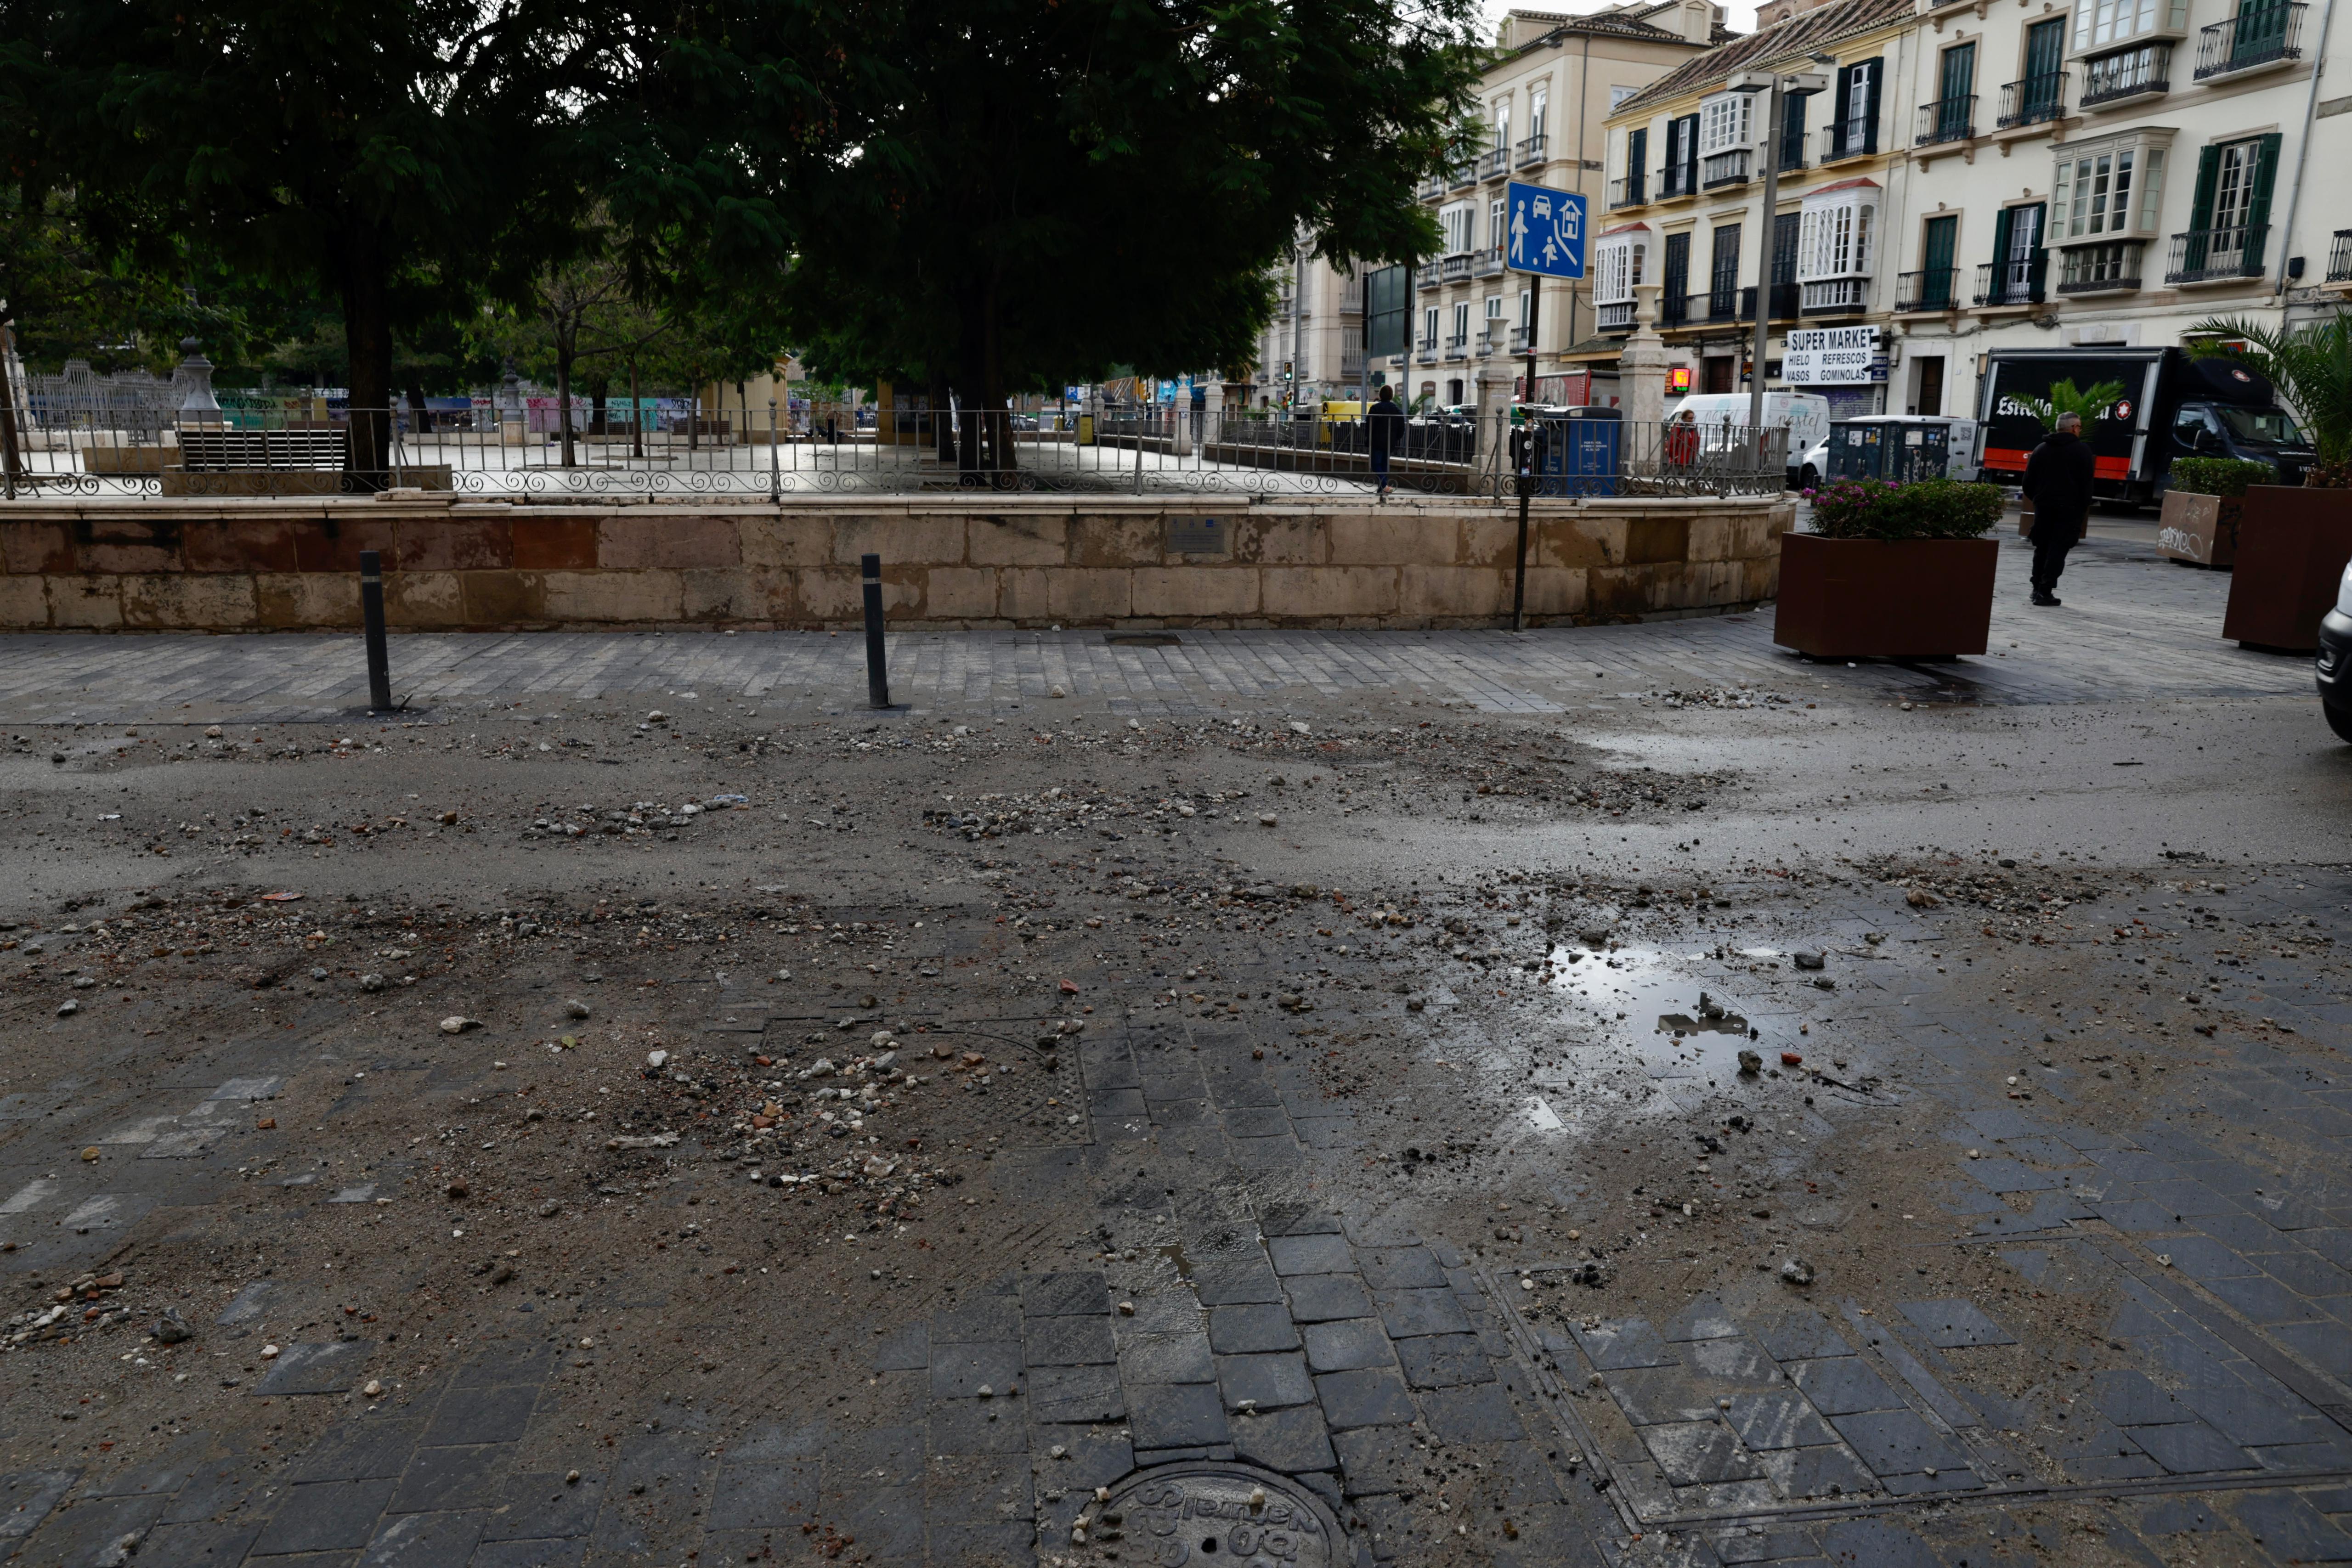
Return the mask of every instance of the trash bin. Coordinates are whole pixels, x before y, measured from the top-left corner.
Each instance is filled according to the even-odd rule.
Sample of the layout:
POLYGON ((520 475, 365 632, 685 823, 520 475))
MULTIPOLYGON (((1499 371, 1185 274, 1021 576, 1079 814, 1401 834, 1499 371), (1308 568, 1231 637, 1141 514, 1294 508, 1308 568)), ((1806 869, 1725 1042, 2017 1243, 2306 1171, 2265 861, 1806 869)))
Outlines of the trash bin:
POLYGON ((1618 494, 1622 439, 1622 410, 1609 407, 1580 406, 1566 408, 1558 418, 1547 418, 1550 437, 1546 445, 1541 470, 1543 482, 1538 493, 1546 496, 1607 497, 1618 494))

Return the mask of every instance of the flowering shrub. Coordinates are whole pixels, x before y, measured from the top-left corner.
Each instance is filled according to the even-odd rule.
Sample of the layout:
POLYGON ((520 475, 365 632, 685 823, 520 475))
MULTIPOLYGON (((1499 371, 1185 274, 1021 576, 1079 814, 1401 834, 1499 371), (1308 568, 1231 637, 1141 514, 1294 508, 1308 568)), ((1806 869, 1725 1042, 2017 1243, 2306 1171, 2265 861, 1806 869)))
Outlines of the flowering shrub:
POLYGON ((1997 526, 2006 502, 2003 492, 1998 486, 1938 477, 1900 485, 1874 479, 1837 481, 1802 493, 1813 506, 1813 531, 1827 538, 1875 539, 1966 538, 1980 538, 1997 526))

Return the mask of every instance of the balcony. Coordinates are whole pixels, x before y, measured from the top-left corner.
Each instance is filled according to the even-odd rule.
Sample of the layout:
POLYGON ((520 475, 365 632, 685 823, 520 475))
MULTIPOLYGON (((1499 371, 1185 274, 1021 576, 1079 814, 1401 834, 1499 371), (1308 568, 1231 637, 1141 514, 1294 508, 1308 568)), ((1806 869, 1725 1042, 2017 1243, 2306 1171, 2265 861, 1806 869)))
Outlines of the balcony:
POLYGON ((1894 308, 1896 313, 1926 313, 1956 310, 1958 307, 1957 282, 1958 272, 1957 268, 1938 268, 1902 273, 1897 276, 1896 299, 1894 308))
POLYGON ((1434 290, 1443 287, 1444 280, 1442 275, 1442 266, 1432 263, 1424 263, 1414 269, 1414 277, 1419 287, 1423 290, 1434 290))
POLYGON ((1790 320, 1798 319, 1801 313, 1801 287, 1795 281, 1784 281, 1772 284, 1768 302, 1769 320, 1790 320))
POLYGON ((1431 200, 1443 197, 1446 191, 1446 183, 1444 175, 1433 175, 1422 181, 1417 189, 1418 197, 1423 200, 1431 200))
POLYGON ((2070 248, 2064 252, 2059 292, 2063 296, 2137 292, 2141 287, 2143 241, 2115 241, 2070 248))
POLYGON ((1610 182, 1608 189, 1608 204, 1612 209, 1643 204, 1646 200, 1646 179, 1644 173, 1635 172, 1610 182))
POLYGON ((1466 358, 1468 340, 1468 334, 1452 334, 1447 337, 1445 357, 1446 361, 1458 361, 1466 358))
POLYGON ((1548 161, 1548 137, 1546 133, 1537 132, 1520 141, 1517 145, 1517 164, 1522 168, 1537 166, 1548 161))
POLYGON ((1466 155, 1449 171, 1448 181, 1450 187, 1458 190, 1475 185, 1477 182, 1478 156, 1474 153, 1466 155))
POLYGON ((2191 231, 2172 235, 2165 281, 2171 284, 2193 284, 2261 277, 2264 272, 2263 255, 2268 225, 2251 225, 2191 231))
POLYGON ((1980 308, 2015 307, 2044 302, 2048 252, 2038 247, 2027 257, 1984 263, 1978 267, 1974 303, 1980 308))
POLYGON ((1635 325, 1636 302, 1630 300, 1598 303, 1596 308, 1598 329, 1602 332, 1631 331, 1635 325))
POLYGON ((2057 120, 2064 114, 2068 72, 2046 73, 2006 84, 2001 89, 1999 113, 1995 121, 1996 131, 2012 131, 2057 120))
POLYGON ((1473 274, 1474 256, 1471 253, 1464 252, 1444 256, 1440 265, 1440 275, 1442 282, 1449 284, 1469 280, 1473 274))
POLYGON ((1669 200, 1695 195, 1696 192, 1696 169, 1691 165, 1672 165, 1661 171, 1657 183, 1658 200, 1669 200))
POLYGON ((1877 125, 1873 120, 1855 118, 1826 124, 1821 131, 1819 162, 1824 164, 1846 159, 1869 155, 1877 152, 1877 125))
POLYGON ((1527 334, 1524 327, 1515 326, 1509 329, 1508 337, 1508 350, 1513 355, 1524 354, 1527 350, 1527 334))
POLYGON ((2352 283, 2352 228, 2334 232, 2327 269, 2324 281, 2328 284, 2352 283))
POLYGON ((1473 270, 1475 277, 1482 279, 1501 277, 1505 270, 1505 254, 1502 247, 1495 246, 1473 254, 1473 270))
POLYGON ((2298 37, 2307 4, 2263 0, 2242 0, 2238 17, 2200 28, 2194 79, 2200 81, 2268 67, 2293 63, 2303 57, 2298 37))
POLYGON ((1945 98, 1919 106, 1916 145, 1924 146, 1971 140, 1975 134, 1974 122, 1977 96, 1970 94, 1945 98))
POLYGON ((1779 165, 1779 172, 1782 173, 1801 172, 1807 167, 1804 156, 1803 137, 1800 134, 1790 138, 1784 138, 1779 165))
POLYGON ((1433 361, 1436 357, 1436 338, 1430 336, 1423 336, 1418 339, 1416 357, 1423 361, 1433 361))
POLYGON ((2084 82, 2077 108, 2084 110, 2168 93, 2172 44, 2152 43, 2084 62, 2084 82))
POLYGON ((1709 155, 1703 159, 1700 167, 1700 186, 1707 190, 1747 183, 1750 174, 1751 151, 1748 149, 1734 149, 1709 155))
POLYGON ((1847 315, 1860 313, 1867 308, 1869 281, 1865 277, 1802 281, 1799 286, 1801 291, 1800 312, 1802 316, 1847 315))
POLYGON ((1689 320, 1688 304, 1691 297, 1676 291, 1668 290, 1663 294, 1661 300, 1659 326, 1670 328, 1686 325, 1689 320))

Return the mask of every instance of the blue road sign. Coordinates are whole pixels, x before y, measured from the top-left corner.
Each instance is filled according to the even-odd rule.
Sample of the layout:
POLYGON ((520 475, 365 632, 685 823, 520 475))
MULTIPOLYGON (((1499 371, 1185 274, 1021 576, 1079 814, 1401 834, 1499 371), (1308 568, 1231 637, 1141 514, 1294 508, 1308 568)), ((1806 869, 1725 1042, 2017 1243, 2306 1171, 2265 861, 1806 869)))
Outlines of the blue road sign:
POLYGON ((1580 279, 1585 277, 1587 204, 1582 194, 1513 181, 1507 183, 1507 269, 1561 278, 1580 279))

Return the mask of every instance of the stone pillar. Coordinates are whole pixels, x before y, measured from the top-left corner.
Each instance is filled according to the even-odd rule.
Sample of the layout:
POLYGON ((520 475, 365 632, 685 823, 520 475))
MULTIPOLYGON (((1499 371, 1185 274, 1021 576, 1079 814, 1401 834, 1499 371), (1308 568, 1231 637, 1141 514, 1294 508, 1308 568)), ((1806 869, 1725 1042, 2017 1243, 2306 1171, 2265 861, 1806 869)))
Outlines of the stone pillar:
POLYGON ((1213 378, 1202 383, 1203 400, 1201 435, 1202 447, 1212 446, 1221 440, 1223 413, 1226 393, 1226 384, 1221 380, 1213 378))
MULTIPOLYGON (((1623 424, 1654 430, 1663 425, 1667 353, 1654 327, 1662 287, 1657 284, 1636 285, 1636 325, 1620 357, 1620 380, 1623 399, 1623 424)), ((1641 441, 1643 437, 1629 437, 1629 441, 1641 441)))
POLYGON ((1479 427, 1482 432, 1490 431, 1507 417, 1512 400, 1515 366, 1522 365, 1524 361, 1513 360, 1501 362, 1490 361, 1480 366, 1475 374, 1475 404, 1479 427))

